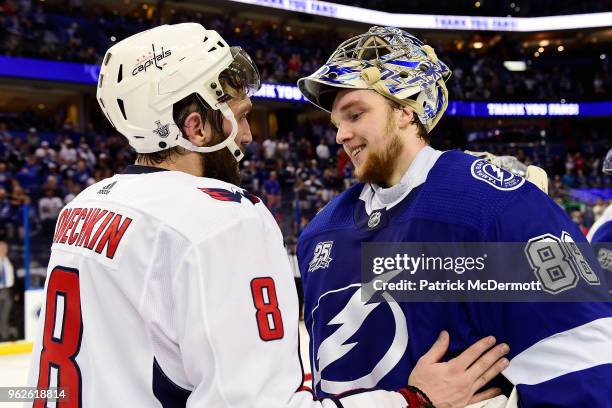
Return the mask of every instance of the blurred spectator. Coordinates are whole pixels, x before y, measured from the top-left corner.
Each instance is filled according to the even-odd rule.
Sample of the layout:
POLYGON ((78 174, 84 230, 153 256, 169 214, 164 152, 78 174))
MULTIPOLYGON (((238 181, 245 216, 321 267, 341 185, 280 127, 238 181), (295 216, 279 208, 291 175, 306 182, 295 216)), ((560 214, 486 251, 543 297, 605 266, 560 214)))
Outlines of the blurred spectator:
POLYGON ((594 222, 598 220, 601 216, 607 207, 607 206, 603 199, 601 198, 597 198, 594 206, 592 207, 593 219, 594 222))
POLYGON ((56 151, 51 148, 49 142, 45 140, 40 143, 40 147, 37 148, 35 152, 35 157, 42 162, 46 164, 57 161, 57 155, 56 151))
POLYGON ((74 181, 78 183, 81 187, 85 187, 93 183, 90 182, 91 175, 89 169, 85 160, 78 160, 77 165, 72 177, 74 181))
POLYGON ((0 187, 5 189, 5 190, 9 188, 10 184, 10 180, 12 177, 11 173, 9 172, 7 167, 7 163, 5 162, 0 161, 0 187))
POLYGON ((41 198, 38 203, 38 214, 41 224, 42 231, 49 236, 53 234, 56 221, 64 204, 61 198, 56 195, 56 191, 50 186, 44 190, 44 197, 41 198))
POLYGON ((289 153, 290 155, 289 147, 290 147, 288 142, 285 138, 281 138, 278 142, 277 146, 276 147, 276 153, 278 157, 285 161, 289 161, 289 153))
POLYGON ((584 235, 586 236, 588 232, 588 228, 584 225, 584 215, 582 211, 578 210, 573 210, 570 214, 572 221, 577 224, 584 235))
POLYGON ((64 197, 64 204, 68 204, 80 193, 82 189, 80 185, 71 180, 66 180, 66 193, 64 197))
POLYGON ((276 153, 277 143, 275 139, 274 138, 265 139, 262 145, 264 153, 264 157, 266 160, 270 160, 274 158, 276 153))
POLYGON ((15 330, 9 326, 9 320, 11 313, 13 302, 13 288, 15 281, 14 269, 12 264, 8 257, 8 244, 4 241, 0 241, 0 341, 7 341, 14 332, 14 337, 17 338, 15 330))
POLYGON ((61 145, 59 153, 59 159, 61 160, 62 164, 69 165, 76 162, 78 155, 76 150, 73 146, 73 141, 69 138, 65 138, 61 145))
POLYGON ((12 235, 14 226, 13 225, 12 207, 6 189, 0 186, 0 239, 2 239, 12 235))
POLYGON ((40 185, 40 175, 41 169, 35 156, 31 154, 26 157, 26 162, 19 171, 16 175, 16 179, 25 190, 32 193, 36 193, 40 185))
POLYGON ((316 154, 320 164, 320 168, 328 167, 327 166, 330 156, 330 151, 328 146, 323 138, 321 138, 316 148, 316 154))
POLYGON ((266 199, 266 202, 273 215, 278 211, 281 201, 281 188, 277 178, 277 171, 271 171, 268 179, 264 183, 264 191, 266 199))

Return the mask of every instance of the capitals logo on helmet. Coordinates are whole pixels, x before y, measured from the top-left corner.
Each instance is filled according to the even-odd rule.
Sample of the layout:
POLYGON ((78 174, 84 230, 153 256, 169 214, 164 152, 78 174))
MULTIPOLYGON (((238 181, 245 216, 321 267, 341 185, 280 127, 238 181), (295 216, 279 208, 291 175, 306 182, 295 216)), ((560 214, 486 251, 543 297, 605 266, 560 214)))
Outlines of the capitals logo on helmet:
POLYGON ((342 43, 330 57, 326 63, 313 74, 298 81, 298 88, 310 102, 325 110, 330 112, 336 93, 342 89, 371 89, 404 106, 408 106, 413 109, 428 132, 436 125, 448 106, 448 94, 445 82, 451 75, 451 71, 436 55, 433 49, 415 37, 398 28, 374 26, 366 33, 353 37, 342 43))

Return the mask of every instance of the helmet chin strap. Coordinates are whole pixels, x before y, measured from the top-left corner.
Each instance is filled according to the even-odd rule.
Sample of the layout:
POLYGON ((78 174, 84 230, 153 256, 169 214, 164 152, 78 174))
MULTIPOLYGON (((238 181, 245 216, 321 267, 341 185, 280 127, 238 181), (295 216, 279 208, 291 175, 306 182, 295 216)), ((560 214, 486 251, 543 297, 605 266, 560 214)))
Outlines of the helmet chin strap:
POLYGON ((196 146, 186 139, 180 136, 178 140, 178 145, 188 150, 196 152, 207 153, 218 151, 226 147, 231 153, 235 160, 238 162, 245 156, 235 140, 238 130, 237 122, 232 111, 227 103, 222 103, 217 106, 223 115, 231 124, 231 131, 229 136, 224 141, 212 146, 202 147, 196 146))

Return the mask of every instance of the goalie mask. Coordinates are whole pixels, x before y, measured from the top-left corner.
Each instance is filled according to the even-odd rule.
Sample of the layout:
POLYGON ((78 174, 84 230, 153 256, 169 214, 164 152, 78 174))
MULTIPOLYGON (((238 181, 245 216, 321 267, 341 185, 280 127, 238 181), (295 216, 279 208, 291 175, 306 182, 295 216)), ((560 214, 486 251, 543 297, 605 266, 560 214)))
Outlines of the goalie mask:
POLYGON ((311 75, 298 81, 298 86, 303 95, 312 103, 330 113, 336 93, 342 89, 371 89, 404 106, 408 106, 413 109, 428 132, 435 126, 447 108, 448 94, 445 82, 451 75, 449 68, 438 59, 433 49, 405 31, 397 28, 374 26, 366 33, 351 38, 341 44, 324 65, 311 75))
POLYGON ((232 87, 241 87, 235 91, 250 96, 260 88, 259 73, 248 55, 239 47, 230 47, 215 30, 207 30, 198 23, 184 23, 173 25, 164 25, 133 35, 110 48, 105 55, 98 80, 97 99, 103 112, 114 127, 128 139, 130 145, 139 153, 151 153, 178 146, 193 151, 206 153, 228 148, 236 160, 240 160, 243 155, 235 140, 238 129, 237 121, 227 103, 231 97, 220 77, 227 78, 232 87), (184 138, 180 127, 173 120, 173 104, 193 93, 197 94, 200 105, 206 109, 220 110, 232 126, 231 134, 221 142, 213 146, 199 148, 184 138))

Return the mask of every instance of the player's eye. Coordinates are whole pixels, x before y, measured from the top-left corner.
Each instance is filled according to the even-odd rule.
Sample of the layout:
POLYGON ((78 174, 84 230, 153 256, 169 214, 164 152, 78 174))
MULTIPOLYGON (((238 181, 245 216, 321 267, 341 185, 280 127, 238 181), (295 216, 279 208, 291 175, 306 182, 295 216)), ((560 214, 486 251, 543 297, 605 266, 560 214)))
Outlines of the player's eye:
POLYGON ((354 112, 349 114, 349 119, 353 122, 359 119, 363 113, 364 112, 354 112))

